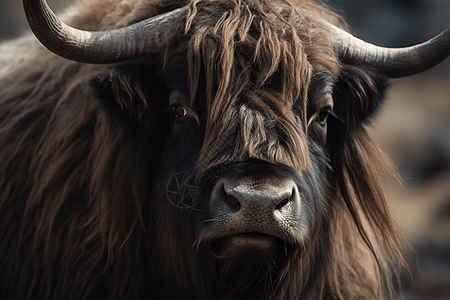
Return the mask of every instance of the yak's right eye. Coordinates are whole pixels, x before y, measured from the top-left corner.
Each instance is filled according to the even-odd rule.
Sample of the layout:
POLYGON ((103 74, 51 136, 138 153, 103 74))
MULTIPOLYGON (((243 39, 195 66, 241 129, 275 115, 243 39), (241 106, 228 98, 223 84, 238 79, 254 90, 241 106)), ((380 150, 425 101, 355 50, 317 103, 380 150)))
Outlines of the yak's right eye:
POLYGON ((332 109, 328 107, 329 108, 322 109, 318 114, 316 117, 316 120, 321 126, 325 126, 326 123, 329 115, 332 113, 332 109))
POLYGON ((177 104, 172 107, 173 112, 174 112, 177 119, 181 119, 185 117, 187 114, 187 113, 186 109, 182 106, 177 104))

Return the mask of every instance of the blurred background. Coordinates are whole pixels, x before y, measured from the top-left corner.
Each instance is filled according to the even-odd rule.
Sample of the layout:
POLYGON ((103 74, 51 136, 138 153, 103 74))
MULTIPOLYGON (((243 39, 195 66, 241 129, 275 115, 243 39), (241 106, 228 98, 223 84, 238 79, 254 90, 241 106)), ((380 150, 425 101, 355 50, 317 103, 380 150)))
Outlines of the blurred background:
MULTIPOLYGON (((407 248, 407 257, 413 273, 414 283, 404 283, 404 300, 450 300, 450 58, 433 69, 422 74, 406 78, 394 80, 388 102, 374 125, 372 132, 379 144, 393 159, 403 180, 403 185, 391 178, 386 178, 385 183, 394 216, 406 234, 415 251, 407 248)), ((426 40, 436 35, 450 26, 450 0, 330 0, 329 3, 344 15, 358 36, 377 45, 393 47, 409 46, 426 40)), ((20 0, 0 0, 0 42, 16 37, 27 31, 27 27, 20 0)), ((74 1, 69 0, 48 0, 50 5, 57 13, 74 1)))
MULTIPOLYGON (((376 121, 372 131, 379 144, 392 158, 403 180, 403 187, 392 178, 386 178, 385 183, 393 214, 407 236, 414 250, 406 249, 407 257, 412 273, 414 281, 404 283, 404 300, 450 300, 450 57, 443 63, 424 73, 415 76, 394 80, 387 104, 376 121)), ((331 0, 332 5, 342 12, 358 36, 377 45, 393 47, 409 46, 426 40, 436 35, 450 26, 450 0, 331 0)))

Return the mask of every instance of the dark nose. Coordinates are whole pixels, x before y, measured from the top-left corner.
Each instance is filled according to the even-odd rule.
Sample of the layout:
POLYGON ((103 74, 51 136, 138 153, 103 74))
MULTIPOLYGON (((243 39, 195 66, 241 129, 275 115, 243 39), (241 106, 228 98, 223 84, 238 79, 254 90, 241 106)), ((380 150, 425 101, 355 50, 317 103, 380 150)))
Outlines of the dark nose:
POLYGON ((227 197, 224 200, 229 207, 230 211, 237 211, 242 209, 259 211, 261 213, 268 213, 277 210, 281 210, 293 200, 294 189, 295 185, 292 181, 284 182, 281 184, 265 184, 260 186, 247 183, 234 184, 231 182, 224 181, 224 191, 227 197))
POLYGON ((249 179, 245 180, 221 179, 216 185, 214 190, 211 209, 215 214, 223 217, 228 226, 237 232, 259 232, 271 234, 275 231, 287 229, 283 227, 290 227, 299 213, 300 203, 298 189, 295 183, 291 179, 257 181, 249 179))

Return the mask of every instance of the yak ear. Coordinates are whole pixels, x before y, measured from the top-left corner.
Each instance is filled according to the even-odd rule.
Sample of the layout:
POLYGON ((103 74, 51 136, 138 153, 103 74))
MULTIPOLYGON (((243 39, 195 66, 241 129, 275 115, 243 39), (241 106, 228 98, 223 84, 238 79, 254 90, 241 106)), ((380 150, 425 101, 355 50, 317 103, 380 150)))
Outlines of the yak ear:
POLYGON ((110 69, 104 72, 93 75, 89 81, 90 85, 93 90, 96 97, 99 101, 101 108, 115 119, 123 122, 128 125, 135 126, 139 126, 147 130, 151 130, 153 117, 159 111, 161 111, 168 96, 166 84, 159 73, 154 70, 159 70, 154 62, 144 58, 115 65, 110 69))
POLYGON ((379 110, 385 99, 386 93, 390 85, 388 79, 372 71, 363 69, 359 67, 344 65, 339 78, 335 85, 333 94, 334 102, 334 110, 349 131, 358 131, 362 125, 369 123, 379 110))

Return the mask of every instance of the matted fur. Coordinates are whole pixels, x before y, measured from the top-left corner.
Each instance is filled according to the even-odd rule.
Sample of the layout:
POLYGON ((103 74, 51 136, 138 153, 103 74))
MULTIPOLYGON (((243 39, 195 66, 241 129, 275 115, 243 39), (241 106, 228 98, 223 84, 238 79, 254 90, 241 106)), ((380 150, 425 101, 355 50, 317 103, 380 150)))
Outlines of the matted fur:
MULTIPOLYGON (((184 295, 185 299, 232 299, 242 282, 224 292, 219 276, 205 253, 192 251, 193 229, 176 224, 193 222, 188 210, 177 210, 166 201, 163 185, 155 183, 156 170, 152 162, 163 146, 148 126, 132 131, 100 108, 87 86, 88 75, 106 69, 67 61, 52 55, 29 36, 1 46, 0 50, 26 46, 30 57, 21 57, 0 73, 0 285, 2 299, 141 299, 149 295, 184 295), (171 286, 181 289, 173 292, 171 286)), ((327 194, 328 212, 321 216, 305 247, 294 252, 274 283, 266 291, 254 282, 252 286, 259 299, 383 299, 383 284, 391 289, 390 269, 401 265, 400 234, 390 215, 378 172, 390 169, 388 160, 373 143, 365 128, 366 121, 353 116, 351 107, 361 107, 362 114, 371 115, 383 97, 372 72, 340 65, 333 53, 326 32, 317 21, 320 17, 345 28, 343 21, 326 7, 306 0, 291 1, 237 1, 193 1, 187 16, 174 27, 175 34, 164 56, 164 74, 172 74, 175 62, 186 60, 192 104, 201 88, 202 76, 207 78, 205 89, 208 118, 203 146, 197 166, 200 174, 228 160, 239 161, 248 157, 289 166, 300 172, 311 170, 311 149, 307 142, 306 124, 309 87, 315 73, 326 71, 336 81, 335 110, 343 120, 330 131, 330 159, 334 172, 330 182, 332 193, 327 194), (224 140, 216 137, 232 135, 237 115, 228 114, 241 98, 276 121, 285 140, 271 147, 261 142, 265 124, 259 124, 255 136, 238 135, 235 153, 222 152, 224 140), (298 102, 302 110, 297 117, 291 109, 298 102), (292 32, 293 23, 302 29, 298 34, 292 32)), ((85 1, 66 14, 71 24, 89 30, 101 30, 121 27, 181 5, 172 1, 100 1, 85 1)), ((118 78, 114 96, 125 111, 136 106, 141 117, 152 106, 143 86, 129 86, 129 78, 118 78)), ((240 122, 253 126, 262 117, 250 113, 240 122)), ((279 141, 275 135, 265 138, 279 141)))
MULTIPOLYGON (((193 1, 184 30, 189 37, 188 52, 188 63, 191 100, 194 99, 202 67, 207 79, 206 94, 208 110, 208 119, 204 143, 200 160, 200 172, 227 161, 234 160, 240 161, 246 156, 293 166, 298 170, 310 166, 305 134, 306 123, 301 128, 292 111, 293 103, 300 98, 303 105, 303 122, 306 122, 306 106, 309 84, 314 71, 326 70, 332 74, 338 74, 338 64, 324 36, 317 35, 313 31, 324 31, 316 21, 321 16, 313 3, 302 3, 297 11, 287 2, 247 1, 229 1, 221 3, 221 9, 217 11, 218 1, 209 2, 193 1), (248 100, 250 107, 256 107, 268 114, 266 117, 284 125, 278 131, 284 131, 284 145, 273 145, 272 149, 264 149, 260 142, 272 139, 262 136, 258 139, 242 138, 243 146, 236 145, 236 149, 245 149, 248 153, 235 153, 230 157, 216 152, 224 148, 223 139, 215 138, 221 136, 229 136, 233 126, 222 126, 235 122, 239 117, 230 113, 230 108, 243 99, 248 100), (197 11, 202 11, 201 15, 196 18, 197 11)), ((330 21, 335 22, 339 18, 331 19, 336 15, 330 14, 330 21)), ((250 134, 250 128, 242 131, 250 134)), ((264 125, 255 127, 265 130, 264 125)))

